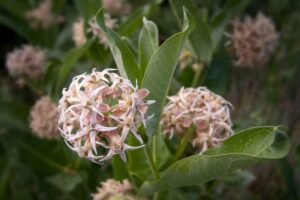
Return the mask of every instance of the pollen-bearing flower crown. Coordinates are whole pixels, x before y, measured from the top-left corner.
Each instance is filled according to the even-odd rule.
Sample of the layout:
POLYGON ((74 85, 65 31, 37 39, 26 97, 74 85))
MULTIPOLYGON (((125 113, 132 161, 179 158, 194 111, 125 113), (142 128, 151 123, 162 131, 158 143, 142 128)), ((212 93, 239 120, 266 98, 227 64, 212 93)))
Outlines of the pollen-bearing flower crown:
POLYGON ((114 154, 119 154, 122 159, 126 161, 125 150, 140 148, 144 145, 133 147, 125 143, 129 134, 133 134, 138 141, 143 144, 142 137, 137 133, 138 126, 142 123, 146 125, 145 113, 147 113, 148 105, 154 102, 143 100, 149 93, 147 89, 138 89, 137 86, 133 86, 129 80, 121 77, 117 74, 112 72, 114 69, 106 69, 102 72, 98 72, 94 69, 91 74, 84 74, 74 77, 68 89, 63 89, 63 95, 59 102, 59 111, 60 115, 59 122, 59 128, 66 143, 72 150, 77 152, 79 156, 87 158, 94 162, 99 163, 111 158, 114 154))
POLYGON ((229 47, 234 60, 233 61, 234 65, 239 66, 263 66, 268 60, 271 54, 274 50, 278 42, 278 34, 272 21, 261 13, 260 13, 254 18, 248 17, 243 21, 237 19, 232 23, 233 27, 232 33, 228 34, 230 40, 228 44, 229 47))
POLYGON ((197 88, 182 88, 177 95, 168 97, 169 101, 164 108, 163 114, 161 122, 164 132, 162 132, 171 138, 174 134, 181 135, 186 134, 188 129, 194 125, 195 131, 193 134, 192 144, 199 149, 201 154, 209 148, 220 144, 233 133, 231 127, 232 125, 230 117, 230 108, 231 104, 225 100, 220 96, 215 94, 204 87, 199 87, 197 88))

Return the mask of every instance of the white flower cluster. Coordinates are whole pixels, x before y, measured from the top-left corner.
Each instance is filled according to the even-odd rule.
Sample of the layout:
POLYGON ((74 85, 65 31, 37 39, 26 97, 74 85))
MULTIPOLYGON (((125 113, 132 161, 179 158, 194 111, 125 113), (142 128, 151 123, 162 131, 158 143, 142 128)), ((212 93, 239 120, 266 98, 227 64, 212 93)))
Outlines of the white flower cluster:
POLYGON ((239 20, 235 20, 232 24, 233 24, 233 30, 228 36, 230 39, 229 43, 227 44, 229 47, 234 60, 233 61, 234 65, 239 66, 263 66, 269 59, 271 54, 274 50, 277 44, 278 39, 278 35, 275 29, 273 22, 268 18, 261 13, 259 13, 256 18, 252 18, 248 17, 243 21, 239 20))
POLYGON ((63 17, 61 16, 56 16, 52 13, 51 9, 52 5, 52 0, 44 0, 44 1, 40 3, 40 5, 36 8, 27 12, 26 15, 27 18, 30 19, 30 22, 33 28, 38 28, 40 27, 45 29, 49 27, 54 24, 58 24, 62 22, 63 21, 63 17))
POLYGON ((92 194, 93 200, 111 200, 115 199, 132 200, 136 200, 137 198, 131 193, 133 188, 130 182, 126 179, 121 182, 113 179, 109 179, 104 182, 101 183, 101 187, 97 188, 97 192, 94 194, 92 194))
POLYGON ((35 78, 42 74, 44 70, 45 66, 46 58, 46 52, 41 49, 37 47, 35 47, 31 45, 24 45, 21 49, 16 49, 7 55, 6 64, 10 74, 14 76, 25 76, 33 78, 35 78))
POLYGON ((154 101, 145 101, 144 99, 149 93, 147 89, 139 89, 133 86, 130 81, 110 71, 114 69, 107 69, 101 72, 93 70, 91 74, 84 74, 74 77, 68 89, 63 89, 63 95, 59 102, 59 111, 60 115, 59 122, 59 128, 68 146, 80 156, 85 157, 96 163, 101 163, 118 153, 125 162, 126 160, 125 150, 141 148, 143 146, 132 147, 125 143, 130 132, 134 135, 139 142, 143 144, 142 137, 138 134, 137 130, 140 123, 146 124, 145 114, 149 105, 154 101))
POLYGON ((33 131, 37 136, 41 138, 52 139, 57 139, 59 136, 58 125, 57 127, 58 121, 58 113, 57 104, 52 101, 50 97, 46 96, 44 96, 37 101, 31 110, 30 114, 31 118, 30 126, 33 131))
POLYGON ((231 127, 232 125, 230 117, 230 108, 231 104, 225 100, 220 96, 215 94, 204 87, 199 87, 197 88, 182 88, 177 95, 168 97, 169 101, 164 109, 161 123, 165 134, 170 136, 170 139, 175 134, 184 135, 191 126, 195 127, 192 144, 200 149, 201 154, 209 148, 216 146, 223 142, 228 137, 233 134, 231 127))

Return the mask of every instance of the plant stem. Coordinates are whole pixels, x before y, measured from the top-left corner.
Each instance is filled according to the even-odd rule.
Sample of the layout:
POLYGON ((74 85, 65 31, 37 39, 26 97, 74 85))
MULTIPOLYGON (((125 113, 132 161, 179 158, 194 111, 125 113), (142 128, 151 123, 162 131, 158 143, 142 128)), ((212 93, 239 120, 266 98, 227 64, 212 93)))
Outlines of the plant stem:
POLYGON ((144 152, 145 155, 149 165, 153 174, 155 178, 155 179, 159 179, 160 177, 159 173, 155 165, 152 157, 148 150, 149 149, 143 148, 144 152))
POLYGON ((188 130, 184 137, 182 139, 179 147, 175 155, 174 161, 175 160, 176 162, 179 158, 180 160, 180 158, 184 152, 189 141, 195 129, 194 126, 191 126, 188 130))
POLYGON ((203 71, 205 67, 203 63, 199 62, 198 64, 199 64, 198 68, 192 82, 191 87, 196 87, 198 83, 203 71))

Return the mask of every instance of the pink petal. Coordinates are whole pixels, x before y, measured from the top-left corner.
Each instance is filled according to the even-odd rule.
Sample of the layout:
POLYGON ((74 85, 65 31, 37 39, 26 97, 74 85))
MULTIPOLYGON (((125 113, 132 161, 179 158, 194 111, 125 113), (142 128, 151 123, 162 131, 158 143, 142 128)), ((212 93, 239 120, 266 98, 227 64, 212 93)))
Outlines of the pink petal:
POLYGON ((139 90, 138 90, 136 94, 138 99, 142 99, 148 95, 149 93, 150 92, 146 89, 141 89, 139 90))

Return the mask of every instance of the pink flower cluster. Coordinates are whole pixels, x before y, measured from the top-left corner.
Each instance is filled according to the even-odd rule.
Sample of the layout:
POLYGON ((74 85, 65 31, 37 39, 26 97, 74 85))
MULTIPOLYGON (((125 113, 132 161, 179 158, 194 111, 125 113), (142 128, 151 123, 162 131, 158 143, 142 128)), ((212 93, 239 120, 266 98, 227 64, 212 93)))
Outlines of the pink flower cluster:
POLYGON ((45 66, 46 58, 46 52, 41 49, 37 47, 35 47, 31 45, 24 45, 24 46, 11 52, 7 55, 6 64, 10 74, 16 76, 25 76, 33 78, 35 78, 42 74, 44 70, 45 66))
POLYGON ((81 157, 85 157, 96 163, 101 163, 118 153, 122 159, 126 161, 125 151, 142 147, 142 146, 133 147, 125 143, 129 134, 132 133, 141 144, 143 144, 142 138, 138 133, 138 128, 141 123, 146 124, 145 114, 149 105, 154 101, 145 101, 144 99, 149 93, 147 89, 139 89, 133 86, 129 80, 121 77, 115 73, 112 73, 113 69, 106 69, 100 72, 93 70, 91 74, 84 74, 74 77, 68 89, 63 89, 63 95, 59 102, 59 111, 60 115, 59 122, 59 128, 63 137, 67 145, 81 157))
POLYGON ((215 94, 204 87, 199 87, 197 88, 182 88, 177 95, 168 97, 169 101, 164 109, 161 123, 164 130, 164 134, 169 135, 170 139, 174 134, 181 135, 186 134, 188 129, 193 126, 195 127, 195 133, 193 133, 193 137, 192 144, 199 149, 201 154, 209 148, 216 146, 223 142, 226 138, 233 134, 231 127, 232 125, 230 117, 230 108, 231 104, 225 100, 220 96, 215 94))
POLYGON ((59 133, 57 124, 58 122, 58 113, 57 104, 52 101, 50 97, 46 96, 44 96, 38 100, 35 104, 31 110, 30 115, 31 119, 30 126, 33 131, 37 136, 41 138, 52 139, 56 139, 59 137, 59 133))
POLYGON ((272 21, 261 13, 259 13, 254 19, 247 17, 244 21, 236 20, 232 23, 233 27, 232 33, 227 35, 230 39, 229 43, 227 44, 229 47, 234 60, 233 61, 234 65, 239 66, 263 66, 268 60, 271 54, 274 50, 277 44, 278 36, 272 21))
POLYGON ((101 183, 101 187, 98 188, 96 193, 94 194, 92 194, 93 200, 102 200, 117 199, 136 200, 136 199, 131 192, 133 188, 130 182, 126 179, 121 182, 113 179, 109 179, 104 182, 101 183))
POLYGON ((84 21, 81 17, 80 19, 73 24, 73 31, 72 38, 76 46, 80 46, 86 43, 87 39, 85 34, 84 21))
MULTIPOLYGON (((87 31, 92 33, 94 37, 98 38, 101 44, 105 44, 103 45, 108 46, 108 40, 105 34, 100 28, 96 21, 96 18, 94 17, 91 19, 90 19, 88 23, 89 27, 87 30, 87 31)), ((112 29, 112 28, 116 27, 117 20, 112 18, 111 17, 110 15, 106 14, 104 15, 105 19, 105 26, 112 29)))
POLYGON ((52 5, 52 0, 44 0, 38 7, 34 9, 29 11, 26 13, 26 17, 31 20, 30 22, 33 28, 38 28, 40 27, 45 29, 49 27, 54 24, 58 24, 62 22, 63 21, 63 17, 61 16, 56 16, 52 13, 51 9, 52 5))
POLYGON ((121 14, 125 15, 130 13, 131 9, 131 5, 124 0, 104 0, 102 1, 105 11, 111 14, 121 14))

